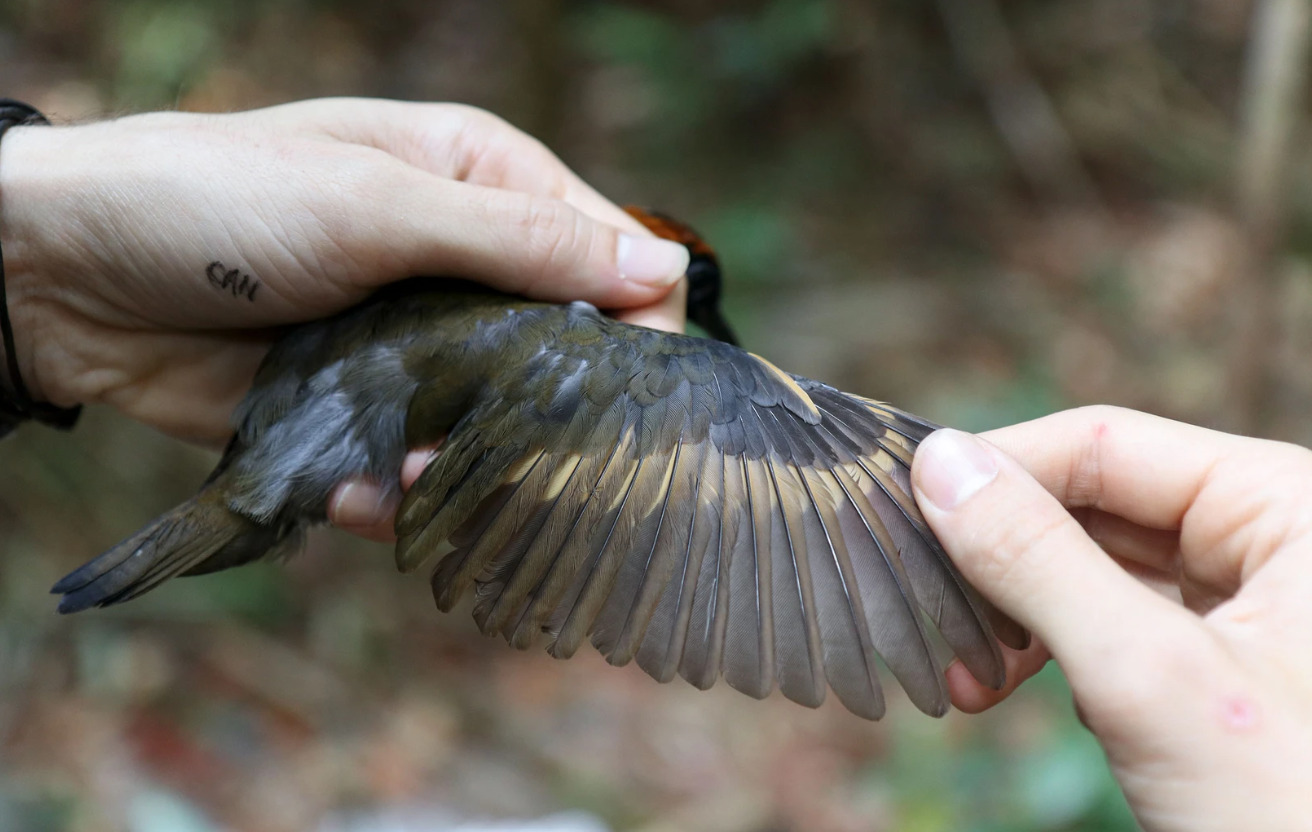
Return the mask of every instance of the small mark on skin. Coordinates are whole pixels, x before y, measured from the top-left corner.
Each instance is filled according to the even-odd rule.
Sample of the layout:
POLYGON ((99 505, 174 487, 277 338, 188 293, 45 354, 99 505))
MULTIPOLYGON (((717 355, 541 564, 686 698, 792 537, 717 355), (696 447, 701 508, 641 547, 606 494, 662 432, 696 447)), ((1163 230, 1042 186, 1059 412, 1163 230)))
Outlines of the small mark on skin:
POLYGON ((1259 721, 1258 707, 1252 700, 1244 696, 1232 696, 1226 698, 1222 704, 1222 724, 1228 730, 1239 733, 1247 733, 1255 729, 1259 721))
POLYGON ((230 292, 234 298, 244 297, 253 304, 260 282, 250 275, 243 273, 238 269, 229 269, 220 261, 210 262, 205 271, 208 282, 219 291, 230 292))

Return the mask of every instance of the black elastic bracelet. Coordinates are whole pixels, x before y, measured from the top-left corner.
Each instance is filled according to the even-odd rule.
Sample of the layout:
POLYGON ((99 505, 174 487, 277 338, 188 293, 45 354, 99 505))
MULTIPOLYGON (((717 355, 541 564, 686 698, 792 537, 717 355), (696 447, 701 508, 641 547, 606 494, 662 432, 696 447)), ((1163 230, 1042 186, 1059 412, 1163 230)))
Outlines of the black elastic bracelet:
MULTIPOLYGON (((8 312, 2 249, 0 249, 0 333, 5 351, 11 390, 0 384, 0 438, 23 422, 33 420, 61 429, 71 429, 81 413, 81 406, 65 408, 34 400, 28 391, 20 373, 11 321, 8 312)), ((0 140, 12 126, 49 124, 48 120, 36 109, 25 103, 7 98, 0 98, 0 140)))

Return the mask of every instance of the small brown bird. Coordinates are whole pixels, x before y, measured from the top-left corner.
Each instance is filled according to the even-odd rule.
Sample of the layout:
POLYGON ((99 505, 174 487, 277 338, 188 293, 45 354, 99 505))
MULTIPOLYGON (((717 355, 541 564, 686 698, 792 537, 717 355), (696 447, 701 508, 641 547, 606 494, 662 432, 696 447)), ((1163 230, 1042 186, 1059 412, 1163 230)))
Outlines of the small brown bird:
MULTIPOLYGON (((127 601, 178 575, 197 575, 237 566, 299 545, 305 527, 325 521, 328 496, 338 481, 359 476, 396 484, 406 448, 445 444, 402 501, 396 522, 398 568, 409 573, 429 563, 436 606, 448 612, 472 586, 477 625, 523 649, 542 639, 553 656, 570 657, 588 638, 614 665, 636 662, 660 682, 678 675, 704 689, 722 673, 731 686, 760 699, 778 686, 788 698, 814 708, 830 688, 855 714, 877 720, 886 710, 875 661, 880 656, 920 710, 940 716, 949 706, 943 671, 926 619, 979 681, 1000 688, 1005 672, 998 641, 1022 647, 1027 634, 976 595, 950 562, 910 497, 909 469, 915 448, 936 426, 903 411, 789 373, 730 344, 616 323, 588 304, 552 305, 512 298, 457 281, 417 279, 391 287, 336 317, 298 327, 273 346, 235 418, 236 434, 198 494, 55 584, 62 613, 127 601)), ((733 340, 718 313, 719 273, 714 256, 687 228, 663 217, 640 215, 656 233, 684 242, 693 252, 689 316, 717 337, 733 340)))

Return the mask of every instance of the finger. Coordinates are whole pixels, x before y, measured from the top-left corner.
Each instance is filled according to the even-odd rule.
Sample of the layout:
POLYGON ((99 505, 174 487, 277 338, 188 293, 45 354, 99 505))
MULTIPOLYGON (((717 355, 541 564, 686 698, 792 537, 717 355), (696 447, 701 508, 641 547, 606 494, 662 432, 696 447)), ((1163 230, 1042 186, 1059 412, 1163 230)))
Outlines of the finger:
POLYGON ((688 285, 686 280, 677 284, 666 297, 654 305, 618 311, 614 313, 616 318, 627 323, 672 332, 683 332, 686 313, 688 285))
POLYGON ((644 234, 629 234, 593 219, 563 201, 444 180, 398 163, 380 161, 371 180, 351 189, 350 205, 328 208, 329 213, 348 211, 352 220, 339 223, 333 234, 352 263, 365 264, 360 280, 377 285, 410 274, 453 275, 475 279, 506 292, 557 302, 586 300, 601 308, 626 308, 653 304, 665 297, 686 273, 690 253, 683 245, 644 234))
POLYGON ((1091 539, 1105 551, 1121 560, 1130 562, 1159 573, 1177 573, 1179 568, 1179 533, 1171 530, 1148 528, 1116 515, 1095 508, 1074 508, 1069 511, 1079 522, 1091 539))
POLYGON ((328 517, 330 523, 343 531, 371 540, 386 543, 394 542, 393 521, 399 502, 394 490, 390 491, 373 482, 361 479, 356 479, 339 484, 330 495, 328 517))
POLYGON ((1175 604, 1182 604, 1192 609, 1196 609, 1186 603, 1186 599, 1182 596, 1182 586, 1178 568, 1168 573, 1145 565, 1139 561, 1123 558, 1112 551, 1108 551, 1109 555, 1119 567, 1146 587, 1175 604))
MULTIPOLYGON (((631 233, 650 234, 644 225, 591 187, 543 143, 488 112, 466 107, 463 112, 466 123, 461 140, 454 149, 457 155, 455 177, 473 184, 560 199, 593 218, 631 233)), ((412 164, 425 169, 440 171, 449 163, 445 160, 427 155, 422 158, 410 157, 412 164)))
POLYGON ((1312 455, 1305 449, 1282 443, 1230 435, 1119 408, 1097 407, 1079 409, 992 432, 986 436, 1014 457, 1067 507, 1090 506, 1145 527, 1180 531, 1180 549, 1190 554, 1181 567, 1185 579, 1223 595, 1233 594, 1247 575, 1252 575, 1286 540, 1279 530, 1304 528, 1304 497, 1312 478, 1312 455))
MULTIPOLYGON (((396 540, 393 528, 394 519, 399 500, 396 494, 369 480, 358 478, 339 484, 329 498, 328 520, 335 527, 364 538, 380 542, 390 543, 396 540)), ((406 456, 401 467, 400 482, 402 494, 409 489, 438 452, 437 447, 412 450, 406 456)))
POLYGON ((1025 681, 1040 671, 1051 657, 1049 652, 1038 640, 1033 640, 1025 650, 1018 650, 1002 645, 1002 652, 1006 674, 1004 688, 994 689, 979 682, 959 660, 955 660, 947 667, 946 676, 949 692, 954 706, 965 713, 979 713, 992 707, 1005 699, 1025 681))
POLYGON ((597 220, 631 233, 647 233, 641 224, 589 186, 540 141, 486 110, 461 104, 338 98, 298 102, 258 112, 277 120, 312 124, 325 134, 339 140, 374 147, 438 177, 562 200, 597 220))
POLYGON ((438 456, 440 445, 412 450, 407 454, 403 462, 400 476, 402 493, 409 490, 432 461, 438 456))
MULTIPOLYGON (((468 183, 559 199, 592 219, 636 236, 650 236, 651 231, 627 212, 597 192, 538 140, 520 131, 493 114, 475 108, 461 107, 466 126, 454 151, 461 157, 456 162, 456 175, 468 183)), ((683 332, 686 318, 686 281, 679 281, 668 294, 654 304, 614 310, 615 317, 628 323, 673 332, 683 332)), ((450 161, 437 154, 409 154, 406 158, 413 164, 434 172, 450 172, 450 161)), ((408 142, 409 147, 432 147, 432 143, 408 142)))
POLYGON ((980 439, 958 431, 944 430, 932 434, 920 445, 913 464, 912 481, 916 499, 928 521, 969 582, 1043 642, 1062 665, 1074 685, 1098 685, 1103 662, 1111 654, 1154 648, 1158 641, 1144 639, 1143 634, 1179 626, 1184 613, 1122 571, 1090 538, 1063 507, 1013 460, 980 439))
MULTIPOLYGON (((491 113, 469 106, 357 99, 321 99, 259 110, 253 116, 271 121, 312 127, 335 139, 376 148, 418 174, 537 197, 520 208, 510 227, 492 226, 481 242, 502 242, 490 253, 485 245, 473 247, 475 263, 458 272, 471 253, 450 251, 449 239, 438 241, 438 250, 448 254, 453 273, 484 280, 499 288, 557 301, 584 299, 603 307, 634 310, 631 323, 682 332, 686 312, 681 293, 671 298, 670 286, 686 272, 687 256, 672 244, 651 244, 651 233, 639 222, 590 187, 544 145, 491 113), (522 243, 504 238, 526 230, 534 244, 521 252, 529 256, 507 260, 505 255, 522 243), (578 218, 548 206, 555 201, 578 211, 578 218)), ((421 263, 437 270, 446 265, 449 258, 420 257, 421 263)), ((372 276, 375 283, 396 279, 392 272, 372 276)), ((422 246, 429 233, 421 228, 417 243, 422 246)), ((450 215, 430 214, 427 218, 447 221, 450 215)))
POLYGON ((1179 529, 1186 511, 1218 463, 1237 454, 1268 456, 1274 451, 1291 447, 1280 443, 1235 436, 1123 408, 1096 406, 1067 411, 1025 423, 988 432, 981 436, 1013 457, 1067 507, 1093 507, 1150 528, 1179 529))
MULTIPOLYGON (((1312 559, 1308 556, 1312 550, 1304 540, 1280 552, 1249 580, 1238 595, 1227 599, 1205 598, 1197 606, 1205 609, 1210 601, 1209 621, 1223 621, 1234 631, 1241 631, 1248 641, 1262 643, 1264 647, 1291 655, 1306 657, 1312 656, 1312 606, 1307 602, 1312 595, 1312 559)), ((1301 665, 1312 675, 1312 662, 1302 661, 1301 665)))

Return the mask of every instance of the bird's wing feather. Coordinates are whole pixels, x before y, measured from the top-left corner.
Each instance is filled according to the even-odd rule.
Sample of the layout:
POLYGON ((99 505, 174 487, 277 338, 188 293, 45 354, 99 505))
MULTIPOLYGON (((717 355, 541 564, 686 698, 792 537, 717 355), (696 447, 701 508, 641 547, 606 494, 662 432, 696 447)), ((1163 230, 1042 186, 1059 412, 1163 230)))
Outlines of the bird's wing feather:
POLYGON ((763 359, 726 345, 603 322, 607 338, 592 338, 598 321, 576 307, 534 360, 493 377, 451 432, 445 448, 409 492, 397 517, 397 563, 406 572, 436 559, 431 581, 438 606, 447 611, 473 586, 478 626, 524 648, 542 638, 555 656, 571 656, 587 638, 615 665, 634 661, 662 682, 678 674, 703 689, 723 674, 730 685, 759 698, 778 686, 789 699, 815 707, 830 687, 848 708, 871 719, 881 716, 885 704, 875 668, 880 656, 922 711, 941 715, 949 704, 942 670, 932 644, 928 621, 981 682, 1000 687, 1005 673, 996 636, 1020 645, 1025 633, 982 601, 961 578, 928 528, 911 498, 909 468, 914 448, 935 426, 907 413, 781 371, 763 359))

